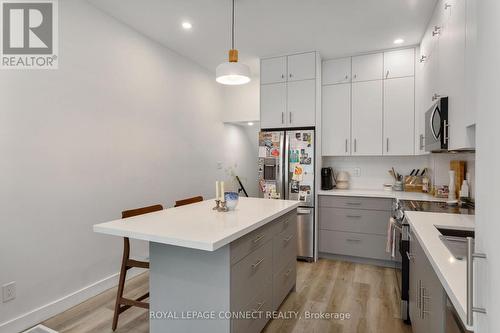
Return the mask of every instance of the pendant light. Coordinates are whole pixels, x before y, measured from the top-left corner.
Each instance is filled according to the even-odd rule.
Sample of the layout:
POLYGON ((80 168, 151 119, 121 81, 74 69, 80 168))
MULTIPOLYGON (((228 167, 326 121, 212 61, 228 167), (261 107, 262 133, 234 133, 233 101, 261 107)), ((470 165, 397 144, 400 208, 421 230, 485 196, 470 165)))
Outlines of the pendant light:
POLYGON ((238 62, 238 50, 234 48, 234 30, 235 32, 234 23, 235 10, 234 7, 234 0, 232 0, 232 13, 231 48, 229 51, 229 61, 221 64, 216 68, 216 82, 226 85, 240 85, 248 83, 250 80, 250 71, 248 66, 244 64, 238 62))

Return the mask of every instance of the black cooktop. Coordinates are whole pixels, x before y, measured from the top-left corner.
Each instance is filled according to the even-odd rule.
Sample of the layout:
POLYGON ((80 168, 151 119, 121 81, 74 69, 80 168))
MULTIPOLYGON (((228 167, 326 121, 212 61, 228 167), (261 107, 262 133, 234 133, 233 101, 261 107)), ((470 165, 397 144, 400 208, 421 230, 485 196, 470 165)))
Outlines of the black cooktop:
POLYGON ((475 208, 471 205, 463 205, 451 206, 444 202, 419 201, 411 200, 400 200, 401 207, 405 211, 418 211, 438 213, 465 214, 463 215, 475 215, 475 208))

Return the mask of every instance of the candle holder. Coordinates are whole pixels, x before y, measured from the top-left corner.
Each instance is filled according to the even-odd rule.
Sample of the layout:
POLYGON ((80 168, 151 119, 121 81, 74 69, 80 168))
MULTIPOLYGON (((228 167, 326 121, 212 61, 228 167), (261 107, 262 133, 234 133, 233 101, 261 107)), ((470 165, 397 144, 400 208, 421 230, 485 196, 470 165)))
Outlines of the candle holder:
POLYGON ((217 212, 220 208, 220 203, 221 201, 217 199, 216 201, 215 199, 216 205, 217 206, 213 207, 213 210, 217 210, 217 212))
POLYGON ((229 210, 227 206, 225 201, 220 201, 219 207, 218 210, 220 212, 227 212, 229 210))

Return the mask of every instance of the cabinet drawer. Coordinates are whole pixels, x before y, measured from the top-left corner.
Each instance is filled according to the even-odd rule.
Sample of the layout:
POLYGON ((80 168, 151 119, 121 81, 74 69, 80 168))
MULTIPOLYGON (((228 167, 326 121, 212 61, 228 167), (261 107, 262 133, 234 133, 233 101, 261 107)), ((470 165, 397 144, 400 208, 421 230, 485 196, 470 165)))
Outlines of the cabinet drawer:
POLYGON ((296 283, 296 267, 297 263, 295 257, 280 271, 274 275, 273 282, 273 290, 274 310, 278 309, 281 304, 291 289, 296 283))
POLYGON ((386 235, 388 222, 391 214, 387 211, 379 211, 356 209, 336 208, 324 207, 320 209, 319 216, 319 228, 326 230, 351 232, 371 234, 386 235))
POLYGON ((265 243, 273 239, 274 221, 273 221, 240 238, 235 241, 230 245, 231 258, 231 265, 235 264, 241 260, 250 253, 265 243))
POLYGON ((273 223, 273 227, 272 234, 276 235, 284 231, 285 230, 289 230, 293 228, 296 229, 297 227, 297 212, 298 211, 294 210, 277 219, 276 222, 270 222, 273 223))
POLYGON ((319 248, 320 252, 352 256, 376 259, 385 260, 391 260, 390 254, 385 252, 386 246, 386 236, 355 233, 324 230, 320 230, 319 237, 319 248))
POLYGON ((273 268, 274 272, 278 272, 282 270, 291 260, 297 258, 297 228, 290 227, 284 230, 273 238, 273 268))
POLYGON ((264 327, 269 320, 266 316, 266 312, 273 311, 272 284, 271 282, 266 284, 263 290, 250 302, 241 309, 237 309, 234 311, 249 312, 256 318, 240 319, 236 319, 232 320, 232 333, 259 333, 264 327))
POLYGON ((240 308, 252 300, 254 295, 260 292, 265 285, 271 282, 272 276, 272 249, 273 242, 268 242, 250 254, 231 268, 231 308, 238 309, 240 308))
POLYGON ((391 211, 393 199, 385 198, 372 198, 362 197, 340 196, 326 196, 322 195, 319 199, 319 206, 322 207, 345 208, 358 209, 376 210, 385 211, 391 211))

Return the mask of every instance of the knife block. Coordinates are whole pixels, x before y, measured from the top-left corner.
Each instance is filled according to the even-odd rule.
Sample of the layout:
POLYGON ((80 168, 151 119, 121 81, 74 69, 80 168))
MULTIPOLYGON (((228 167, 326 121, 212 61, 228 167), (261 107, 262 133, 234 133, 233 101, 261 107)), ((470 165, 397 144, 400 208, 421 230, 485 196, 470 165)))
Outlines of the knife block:
POLYGON ((404 190, 407 192, 423 192, 424 185, 423 184, 423 176, 405 176, 404 179, 404 190))

